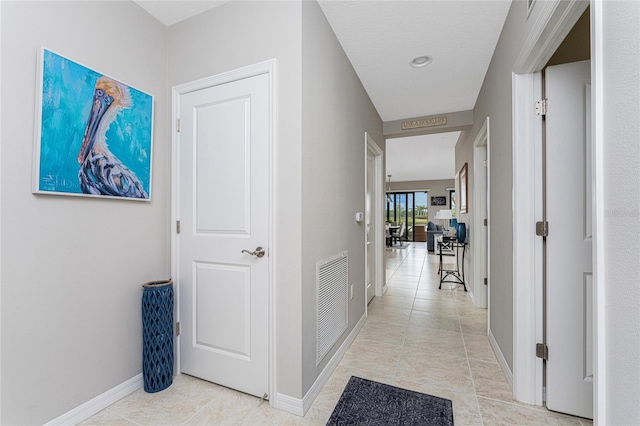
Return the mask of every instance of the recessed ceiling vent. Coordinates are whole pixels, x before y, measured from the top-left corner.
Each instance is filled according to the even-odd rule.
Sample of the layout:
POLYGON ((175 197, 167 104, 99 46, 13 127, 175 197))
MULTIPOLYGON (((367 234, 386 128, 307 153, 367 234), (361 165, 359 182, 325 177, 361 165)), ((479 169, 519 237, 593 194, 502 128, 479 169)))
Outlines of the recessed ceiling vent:
POLYGON ((413 67, 418 68, 423 67, 430 64, 431 63, 433 58, 431 56, 421 55, 423 56, 418 56, 414 58, 410 61, 410 65, 413 67))

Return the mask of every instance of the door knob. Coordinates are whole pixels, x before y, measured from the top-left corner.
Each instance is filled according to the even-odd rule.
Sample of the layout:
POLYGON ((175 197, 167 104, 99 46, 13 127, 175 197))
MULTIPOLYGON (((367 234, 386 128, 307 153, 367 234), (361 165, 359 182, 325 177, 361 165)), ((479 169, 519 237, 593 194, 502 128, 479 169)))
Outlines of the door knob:
POLYGON ((260 258, 264 257, 265 253, 265 250, 261 247, 257 247, 254 252, 244 249, 240 252, 242 253, 246 253, 253 256, 260 258))

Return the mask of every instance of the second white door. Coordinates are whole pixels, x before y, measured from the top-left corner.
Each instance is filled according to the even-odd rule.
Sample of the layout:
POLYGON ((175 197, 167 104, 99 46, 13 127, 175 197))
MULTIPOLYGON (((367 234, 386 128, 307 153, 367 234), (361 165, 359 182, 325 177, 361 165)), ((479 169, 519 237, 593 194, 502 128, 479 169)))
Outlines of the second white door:
POLYGON ((267 73, 183 94, 179 99, 179 114, 181 129, 178 139, 178 216, 181 228, 178 238, 178 276, 181 330, 180 343, 180 370, 185 373, 260 397, 268 393, 269 377, 269 262, 269 79, 267 73))
POLYGON ((546 120, 546 155, 547 185, 546 198, 549 233, 547 240, 547 340, 549 351, 546 366, 547 390, 547 408, 554 410, 592 419, 593 378, 592 301, 593 288, 592 259, 592 182, 590 123, 590 61, 548 67, 546 71, 546 92, 549 104, 546 120))
POLYGON ((375 154, 368 149, 367 152, 366 200, 366 264, 366 284, 367 304, 371 301, 375 295, 376 279, 376 267, 375 256, 377 240, 376 223, 376 211, 375 207, 377 204, 375 188, 375 154))

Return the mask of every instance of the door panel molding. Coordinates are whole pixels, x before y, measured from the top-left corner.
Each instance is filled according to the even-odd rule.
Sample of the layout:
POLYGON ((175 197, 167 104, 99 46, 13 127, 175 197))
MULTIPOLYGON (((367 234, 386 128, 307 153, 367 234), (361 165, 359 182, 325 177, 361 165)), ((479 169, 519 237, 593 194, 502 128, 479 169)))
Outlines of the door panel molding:
MULTIPOLYGON (((269 172, 267 177, 268 181, 269 224, 268 237, 270 244, 268 248, 268 255, 263 261, 268 262, 268 343, 269 347, 268 374, 270 405, 277 406, 277 367, 276 360, 277 346, 275 321, 276 315, 275 272, 277 270, 276 209, 277 190, 276 183, 277 158, 275 154, 277 141, 277 96, 277 59, 271 59, 265 61, 172 87, 172 109, 171 192, 172 196, 171 207, 171 274, 175 277, 178 272, 178 234, 175 224, 180 220, 178 202, 180 194, 178 184, 180 153, 179 138, 180 97, 192 92, 236 81, 261 75, 266 75, 268 83, 268 162, 269 172)), ((180 337, 174 334, 176 351, 174 370, 179 373, 181 359, 180 348, 180 337)), ((176 299, 174 316, 179 322, 180 316, 180 290, 177 284, 176 299)))

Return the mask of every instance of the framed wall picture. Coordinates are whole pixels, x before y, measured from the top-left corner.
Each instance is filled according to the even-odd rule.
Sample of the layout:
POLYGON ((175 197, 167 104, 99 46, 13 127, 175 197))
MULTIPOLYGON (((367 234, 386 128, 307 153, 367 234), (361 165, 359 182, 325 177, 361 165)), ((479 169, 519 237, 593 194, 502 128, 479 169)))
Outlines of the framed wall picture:
POLYGON ((445 196, 432 196, 431 199, 431 205, 434 206, 445 206, 447 205, 447 201, 445 196))
POLYGON ((32 193, 100 197, 149 201, 151 193, 153 138, 153 97, 120 81, 96 71, 42 47, 40 53, 36 111, 36 120, 32 193))
POLYGON ((468 165, 469 164, 465 163, 459 172, 459 186, 460 190, 459 199, 459 211, 461 214, 468 213, 468 165))

